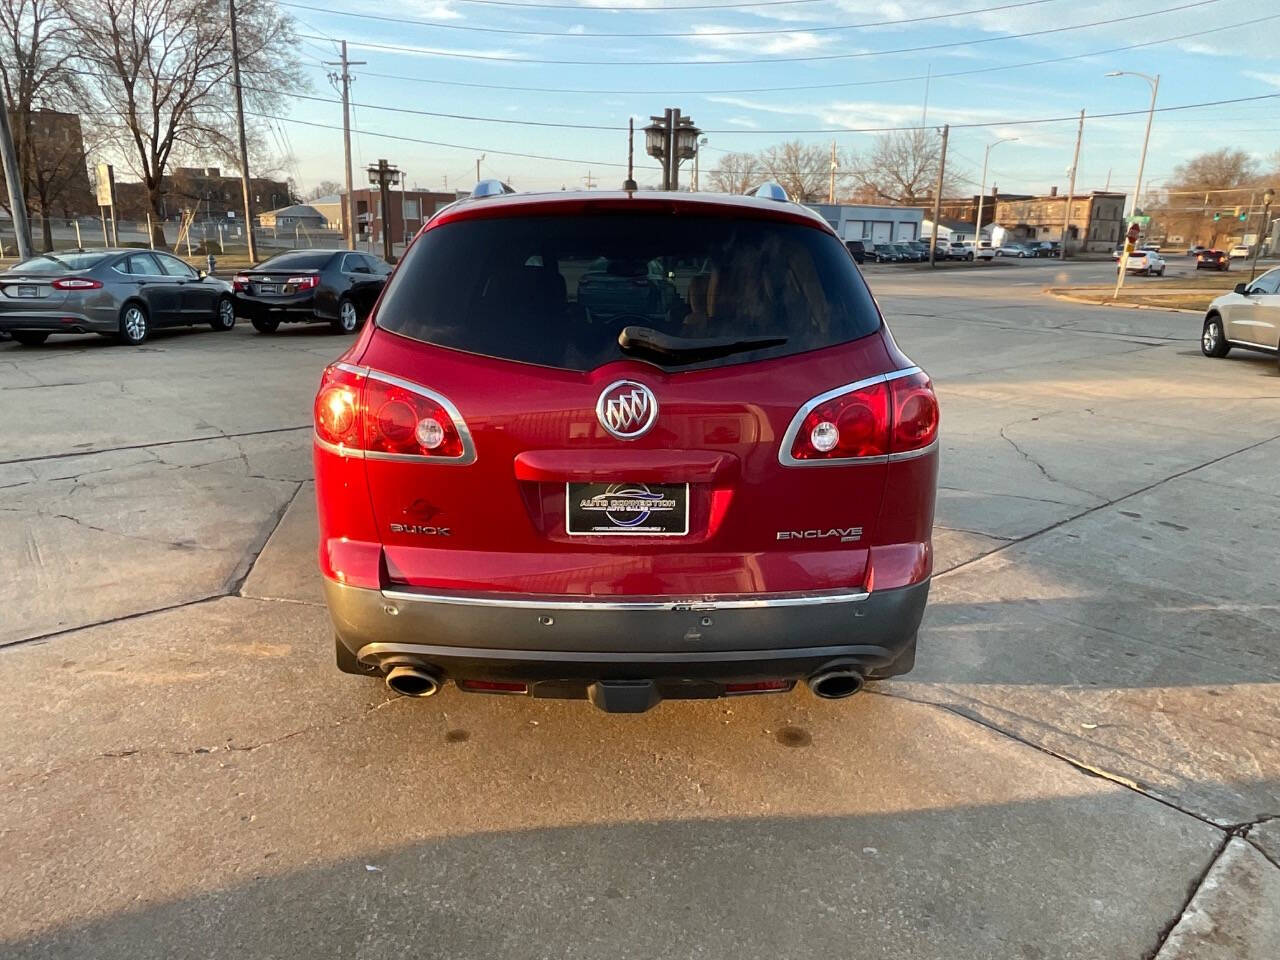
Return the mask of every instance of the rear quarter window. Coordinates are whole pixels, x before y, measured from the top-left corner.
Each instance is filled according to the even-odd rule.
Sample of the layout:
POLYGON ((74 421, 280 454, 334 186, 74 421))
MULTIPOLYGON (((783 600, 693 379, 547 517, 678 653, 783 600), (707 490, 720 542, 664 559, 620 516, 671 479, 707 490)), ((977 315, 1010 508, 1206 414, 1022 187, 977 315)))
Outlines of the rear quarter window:
MULTIPOLYGON (((627 356, 617 341, 623 327, 639 325, 682 340, 714 338, 769 338, 785 342, 694 363, 677 362, 679 369, 707 367, 804 352, 854 340, 878 330, 881 319, 865 283, 839 238, 813 227, 761 219, 606 213, 591 215, 494 218, 455 221, 425 232, 411 247, 387 288, 376 320, 380 327, 421 341, 500 358, 584 371, 627 356)), ((663 367, 671 365, 645 355, 639 358, 663 367)))

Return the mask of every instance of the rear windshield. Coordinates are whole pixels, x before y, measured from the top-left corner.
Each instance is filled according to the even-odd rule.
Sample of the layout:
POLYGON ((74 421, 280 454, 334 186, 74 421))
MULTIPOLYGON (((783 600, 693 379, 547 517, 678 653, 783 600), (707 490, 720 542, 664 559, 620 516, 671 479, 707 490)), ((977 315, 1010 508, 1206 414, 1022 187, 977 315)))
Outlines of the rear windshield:
POLYGON ((673 216, 669 214, 604 214, 464 220, 427 231, 413 244, 383 297, 376 322, 387 330, 438 345, 496 357, 584 371, 624 357, 685 369, 800 353, 862 337, 879 328, 879 314, 855 264, 837 238, 812 227, 761 220, 673 216), (666 345, 658 353, 619 346, 619 335, 625 327, 666 345), (716 342, 714 358, 698 352, 709 341, 716 342))
POLYGON ((12 272, 20 272, 26 274, 60 274, 72 271, 78 271, 91 269, 111 255, 98 252, 85 252, 81 253, 71 253, 49 254, 38 256, 11 267, 12 272))
POLYGON ((322 269, 334 255, 333 251, 316 252, 312 251, 294 251, 280 254, 267 260, 260 264, 257 269, 273 268, 278 269, 322 269))

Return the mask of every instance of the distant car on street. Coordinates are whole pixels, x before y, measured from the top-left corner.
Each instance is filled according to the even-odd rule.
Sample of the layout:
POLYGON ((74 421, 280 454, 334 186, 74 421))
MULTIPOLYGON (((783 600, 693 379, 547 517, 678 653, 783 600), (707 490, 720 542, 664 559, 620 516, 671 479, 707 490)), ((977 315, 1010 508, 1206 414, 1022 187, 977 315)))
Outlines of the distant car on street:
POLYGON ((995 256, 1002 257, 1009 257, 1024 258, 1033 256, 1032 250, 1020 243, 1006 243, 995 250, 995 256))
POLYGON ((1238 283, 1232 292, 1221 296, 1212 301, 1206 314, 1202 333, 1201 348, 1204 356, 1217 358, 1225 357, 1233 347, 1280 355, 1280 267, 1265 273, 1250 283, 1238 283))
POLYGON ((948 246, 946 253, 948 259, 970 261, 975 260, 975 251, 972 242, 966 241, 952 241, 948 246))
POLYGON ((911 243, 904 241, 899 241, 891 245, 900 253, 902 262, 920 262, 927 259, 927 252, 922 256, 920 252, 911 243))
POLYGON ((1161 245, 1157 242, 1144 242, 1137 245, 1137 249, 1151 251, 1158 253, 1161 249, 1161 245))
POLYGON ((1225 252, 1217 249, 1204 249, 1196 256, 1196 269, 1214 269, 1222 271, 1228 270, 1230 265, 1229 258, 1225 252))
MULTIPOLYGON (((907 241, 906 245, 912 249, 917 255, 920 262, 929 260, 930 248, 928 243, 920 240, 913 241, 907 241)), ((942 254, 935 252, 935 259, 942 254)))
POLYGON ((50 335, 94 332, 113 337, 125 345, 141 345, 156 327, 208 324, 216 331, 231 330, 236 321, 231 284, 204 274, 168 252, 133 249, 105 249, 46 253, 18 264, 0 274, 0 327, 19 343, 28 346, 43 344, 50 335))
POLYGON ((1187 255, 1191 257, 1194 257, 1208 250, 1209 248, 1203 245, 1196 244, 1188 248, 1187 255))
POLYGON ((1229 249, 1228 255, 1229 259, 1246 259, 1250 257, 1252 253, 1252 249, 1249 245, 1243 244, 1238 244, 1229 249))
POLYGON ((248 318, 259 333, 274 333, 281 323, 328 323, 336 333, 353 333, 368 314, 386 282, 392 268, 381 258, 357 251, 308 249, 291 251, 274 256, 250 270, 238 272, 233 279, 236 315, 248 318))
POLYGON ((996 249, 989 240, 981 240, 978 244, 974 251, 976 259, 987 260, 992 260, 996 255, 996 249))
POLYGON ((863 264, 866 257, 866 250, 862 241, 858 240, 845 241, 845 245, 856 263, 863 264))
POLYGON ((876 243, 873 247, 875 262, 881 263, 886 262, 895 263, 903 261, 903 256, 892 244, 886 243, 876 243))
POLYGON ((1130 255, 1126 264, 1126 273, 1148 276, 1163 276, 1167 268, 1167 264, 1160 256, 1158 252, 1149 250, 1138 250, 1130 255))
POLYGON ((1038 258, 1055 258, 1061 255, 1061 243, 1057 241, 1041 241, 1033 247, 1034 255, 1038 258))

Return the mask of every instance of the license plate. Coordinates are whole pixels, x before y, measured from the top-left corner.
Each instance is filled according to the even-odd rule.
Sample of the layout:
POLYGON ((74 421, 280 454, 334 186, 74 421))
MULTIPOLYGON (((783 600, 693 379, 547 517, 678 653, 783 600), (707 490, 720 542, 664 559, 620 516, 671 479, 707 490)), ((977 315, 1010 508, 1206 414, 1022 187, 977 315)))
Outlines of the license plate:
POLYGON ((279 286, 276 284, 259 284, 259 293, 267 293, 274 294, 279 291, 279 286))
POLYGON ((613 536, 618 535, 683 536, 688 534, 689 484, 601 483, 566 483, 566 529, 570 536, 613 536))
POLYGON ((37 287, 29 285, 21 285, 17 287, 17 296, 21 298, 37 298, 37 287))

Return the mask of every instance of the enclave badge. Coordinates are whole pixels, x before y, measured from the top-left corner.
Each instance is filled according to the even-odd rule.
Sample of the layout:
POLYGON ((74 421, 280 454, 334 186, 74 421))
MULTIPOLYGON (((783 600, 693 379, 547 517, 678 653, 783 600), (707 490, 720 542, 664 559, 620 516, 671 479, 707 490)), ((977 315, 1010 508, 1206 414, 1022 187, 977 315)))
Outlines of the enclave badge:
POLYGON ((657 400, 649 387, 636 381, 619 380, 607 386, 601 393, 597 402, 596 411, 599 422, 608 433, 617 438, 626 440, 635 439, 645 434, 654 424, 658 411, 657 400))

